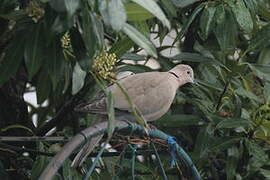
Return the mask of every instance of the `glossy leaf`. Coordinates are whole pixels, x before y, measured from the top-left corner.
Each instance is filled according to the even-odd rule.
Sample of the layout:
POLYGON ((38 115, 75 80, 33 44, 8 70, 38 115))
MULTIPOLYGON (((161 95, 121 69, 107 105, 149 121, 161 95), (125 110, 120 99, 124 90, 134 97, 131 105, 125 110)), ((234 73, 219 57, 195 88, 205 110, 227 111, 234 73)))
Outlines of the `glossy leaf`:
POLYGON ((71 41, 73 52, 82 69, 86 71, 89 69, 90 57, 88 57, 87 51, 81 35, 79 31, 77 29, 73 28, 70 32, 71 37, 71 41))
POLYGON ((162 22, 164 26, 166 26, 169 30, 170 28, 170 24, 169 20, 168 20, 163 12, 156 2, 153 0, 146 0, 148 1, 142 0, 131 0, 134 2, 140 5, 154 15, 162 22))
POLYGON ((269 42, 270 36, 270 24, 263 26, 263 28, 255 34, 255 35, 251 40, 249 45, 247 51, 257 51, 261 50, 266 47, 270 45, 270 40, 269 42))
POLYGON ((231 5, 232 10, 239 25, 245 32, 250 33, 253 29, 253 21, 251 17, 250 13, 243 0, 238 0, 234 2, 230 1, 229 2, 230 7, 231 5))
POLYGON ((145 49, 145 50, 148 54, 152 56, 157 57, 156 50, 154 46, 151 41, 144 36, 137 30, 132 26, 126 23, 123 29, 124 33, 128 35, 130 39, 131 39, 138 45, 145 49))
POLYGON ((223 5, 219 5, 221 6, 217 7, 216 14, 215 12, 217 26, 214 32, 219 44, 222 51, 234 50, 236 46, 236 42, 237 28, 236 23, 233 17, 231 12, 225 9, 224 9, 223 5))
POLYGON ((172 1, 176 7, 183 8, 193 4, 194 3, 200 1, 198 0, 172 0, 172 1))
POLYGON ((144 20, 150 19, 156 16, 154 16, 154 15, 141 6, 135 3, 131 2, 130 2, 126 4, 125 3, 125 7, 127 15, 127 20, 130 21, 146 21, 144 20))
POLYGON ((21 64, 23 58, 25 46, 26 41, 25 40, 25 36, 22 34, 18 34, 10 44, 8 45, 6 53, 2 61, 0 61, 0 86, 4 83, 13 75, 17 72, 17 70, 21 64))
POLYGON ((239 151, 237 147, 235 146, 232 147, 227 150, 228 154, 228 159, 226 165, 226 169, 227 179, 234 179, 236 172, 237 165, 238 163, 239 155, 239 151))
POLYGON ((164 115, 159 121, 154 124, 156 124, 160 126, 175 128, 177 127, 188 126, 192 125, 195 126, 199 126, 204 125, 204 123, 202 119, 200 117, 192 115, 182 114, 179 114, 175 115, 164 115))
POLYGON ((194 62, 209 63, 213 63, 214 61, 213 59, 206 57, 202 56, 201 54, 195 53, 182 52, 182 53, 176 55, 171 58, 174 60, 189 61, 194 62))
POLYGON ((50 0, 49 3, 51 7, 55 10, 59 12, 67 12, 70 17, 74 15, 74 14, 78 9, 80 6, 80 1, 74 0, 50 0))
POLYGON ((80 5, 80 1, 74 0, 63 0, 65 1, 65 5, 69 16, 73 16, 75 12, 79 9, 80 5))
POLYGON ((114 104, 113 97, 111 91, 107 91, 109 92, 106 92, 106 97, 107 95, 106 102, 107 108, 109 113, 108 114, 108 138, 111 138, 113 134, 115 125, 115 119, 114 104))
POLYGON ((267 65, 268 64, 269 66, 270 62, 270 47, 266 47, 268 48, 264 48, 260 53, 257 63, 260 64, 266 64, 267 65))
POLYGON ((56 90, 58 83, 62 77, 63 73, 63 65, 65 60, 62 52, 62 48, 60 47, 60 43, 58 39, 54 38, 48 48, 47 46, 47 51, 49 51, 49 53, 46 53, 46 57, 45 55, 46 60, 46 64, 45 64, 48 71, 49 77, 51 78, 53 90, 56 90))
POLYGON ((93 24, 93 19, 96 18, 95 15, 94 15, 86 10, 84 10, 82 14, 83 18, 82 28, 83 28, 82 36, 87 52, 87 57, 89 57, 89 59, 88 61, 84 61, 82 62, 86 63, 81 66, 85 69, 86 69, 90 67, 91 62, 96 55, 99 46, 98 42, 98 38, 96 32, 97 26, 94 22, 93 24))
POLYGON ((43 52, 44 48, 43 31, 41 31, 41 23, 40 23, 32 28, 31 38, 26 42, 24 56, 27 69, 29 75, 29 79, 33 79, 32 78, 37 72, 40 68, 43 60, 44 60, 43 52))
POLYGON ((267 179, 270 179, 270 170, 266 169, 260 169, 261 174, 267 179))
POLYGON ((110 53, 114 53, 118 56, 116 57, 120 57, 125 53, 132 48, 135 43, 130 39, 128 37, 124 37, 124 38, 120 40, 113 44, 113 45, 109 51, 110 53))
MULTIPOLYGON (((39 179, 37 178, 39 177, 41 173, 47 165, 49 163, 50 159, 49 157, 43 156, 39 155, 41 156, 37 156, 35 163, 33 165, 31 177, 31 180, 39 179)), ((45 151, 45 147, 44 147, 43 143, 39 142, 38 145, 39 147, 38 148, 39 150, 44 152, 45 151)))
POLYGON ((118 68, 118 69, 120 72, 123 71, 130 71, 136 74, 136 73, 140 73, 152 71, 154 70, 150 68, 142 65, 141 65, 125 64, 125 65, 118 68))
POLYGON ((146 60, 146 57, 144 56, 133 53, 126 53, 119 59, 126 60, 131 60, 138 61, 142 61, 146 60))
POLYGON ((181 32, 179 33, 178 34, 173 44, 178 40, 186 33, 189 28, 191 24, 195 19, 201 11, 202 11, 206 4, 205 3, 201 3, 200 5, 196 7, 186 22, 183 26, 181 32))
POLYGON ((203 11, 202 15, 201 16, 200 22, 201 36, 204 38, 202 39, 207 39, 209 34, 212 30, 213 26, 213 22, 216 9, 216 7, 214 7, 208 6, 210 7, 206 7, 203 11))
POLYGON ((252 70, 253 70, 258 77, 262 79, 270 81, 270 65, 253 64, 252 64, 248 64, 251 69, 252 70))
POLYGON ((42 104, 47 98, 49 98, 50 93, 51 89, 51 82, 49 76, 45 71, 41 71, 41 74, 40 72, 36 88, 37 102, 38 104, 42 104))
POLYGON ((124 6, 121 0, 109 0, 108 5, 108 14, 110 19, 110 23, 113 29, 117 31, 120 31, 123 27, 126 22, 127 18, 127 17, 124 6))
POLYGON ((240 118, 227 118, 221 121, 221 122, 217 124, 216 128, 218 129, 227 128, 225 129, 230 128, 228 129, 233 128, 245 127, 245 128, 250 126, 251 124, 251 122, 249 120, 240 118))
POLYGON ((161 7, 163 7, 167 13, 168 14, 172 16, 173 17, 177 17, 177 10, 174 6, 172 1, 171 0, 167 1, 169 0, 161 0, 161 7))
POLYGON ((75 64, 72 76, 72 93, 73 95, 80 91, 80 90, 83 86, 85 81, 86 72, 81 69, 78 63, 76 63, 76 66, 75 64))
POLYGON ((255 95, 253 92, 245 90, 245 89, 241 87, 237 89, 236 88, 235 93, 243 97, 248 98, 257 102, 262 102, 262 99, 255 95))

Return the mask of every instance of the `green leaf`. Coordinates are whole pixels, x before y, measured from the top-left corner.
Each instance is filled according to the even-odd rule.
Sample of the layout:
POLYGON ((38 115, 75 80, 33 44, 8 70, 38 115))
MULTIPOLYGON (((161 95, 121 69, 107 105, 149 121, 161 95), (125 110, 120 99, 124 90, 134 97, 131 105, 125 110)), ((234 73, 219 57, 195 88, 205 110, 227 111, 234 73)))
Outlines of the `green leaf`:
POLYGON ((262 169, 261 167, 260 172, 266 179, 270 179, 270 170, 266 169, 262 169))
POLYGON ((63 164, 63 179, 70 180, 74 180, 78 179, 76 180, 82 179, 82 176, 75 168, 71 168, 71 165, 72 163, 70 159, 67 159, 63 164))
POLYGON ((77 29, 74 28, 70 30, 71 39, 71 43, 73 51, 73 55, 74 54, 82 69, 86 71, 89 70, 90 64, 90 58, 88 57, 86 48, 84 44, 84 42, 81 35, 77 29))
POLYGON ((69 16, 70 16, 70 17, 74 15, 77 10, 79 9, 80 5, 80 1, 76 0, 65 0, 65 6, 69 16))
POLYGON ((264 86, 264 97, 266 104, 270 104, 270 82, 266 82, 264 86))
MULTIPOLYGON (((37 157, 33 165, 31 172, 31 180, 35 180, 38 179, 38 178, 42 172, 46 167, 49 162, 50 162, 50 158, 49 158, 45 156, 37 156, 37 157)), ((44 152, 45 152, 45 148, 43 144, 44 143, 38 142, 38 147, 39 145, 38 150, 44 152)))
POLYGON ((134 22, 133 24, 136 29, 142 33, 145 37, 150 38, 150 28, 147 23, 146 21, 142 21, 138 22, 134 22))
POLYGON ((87 50, 87 54, 89 58, 89 61, 84 61, 85 64, 82 67, 85 69, 89 68, 91 63, 93 59, 96 55, 100 47, 98 43, 98 39, 97 34, 99 33, 98 30, 97 24, 94 23, 95 15, 91 13, 85 9, 84 11, 83 9, 82 16, 83 20, 82 25, 83 32, 82 33, 83 40, 85 44, 85 46, 87 50))
POLYGON ((127 16, 127 20, 130 21, 144 21, 148 19, 150 19, 156 16, 154 16, 154 15, 141 6, 135 3, 131 2, 130 2, 126 4, 125 5, 127 16))
POLYGON ((171 0, 161 0, 161 7, 163 7, 167 13, 169 15, 173 17, 177 17, 177 11, 173 4, 171 0))
POLYGON ((9 175, 6 170, 1 160, 0 162, 0 177, 4 180, 11 180, 11 177, 10 179, 9 175))
POLYGON ((99 11, 100 13, 105 24, 105 25, 109 26, 110 24, 110 18, 108 10, 109 9, 108 5, 108 1, 106 0, 102 1, 104 0, 100 1, 99 2, 99 7, 98 5, 99 11))
POLYGON ((204 123, 204 121, 199 117, 195 115, 180 114, 174 115, 170 115, 166 114, 159 120, 154 124, 157 124, 158 126, 165 127, 169 127, 173 128, 185 126, 194 126, 203 125, 204 123))
POLYGON ((75 64, 72 76, 72 93, 73 95, 77 93, 82 88, 84 84, 84 80, 86 75, 86 72, 81 69, 78 63, 76 63, 76 66, 75 64))
POLYGON ((181 53, 176 55, 171 58, 172 60, 176 60, 187 61, 194 62, 209 63, 213 63, 214 60, 211 58, 209 58, 197 53, 181 52, 181 53))
POLYGON ((120 57, 129 50, 133 47, 134 43, 134 42, 127 37, 122 38, 124 39, 119 40, 114 43, 109 51, 110 53, 114 53, 118 56, 116 57, 120 57))
POLYGON ((63 12, 67 12, 69 17, 73 16, 75 12, 79 9, 80 5, 80 1, 76 0, 50 0, 49 3, 52 8, 58 12, 62 13, 63 12))
POLYGON ((237 22, 238 22, 239 26, 247 33, 251 33, 251 32, 253 29, 253 21, 251 17, 251 15, 248 8, 245 5, 244 1, 242 0, 239 0, 235 1, 229 1, 229 4, 231 7, 237 22))
POLYGON ((114 106, 113 97, 111 91, 107 91, 109 92, 106 92, 106 102, 108 113, 108 138, 111 138, 113 134, 115 125, 115 115, 114 106))
POLYGON ((11 41, 6 50, 4 58, 0 61, 0 86, 5 82, 13 75, 17 72, 18 67, 20 66, 23 59, 23 57, 25 46, 26 41, 25 34, 23 33, 18 33, 15 38, 11 41))
POLYGON ((142 0, 131 0, 134 2, 140 5, 147 10, 157 17, 163 24, 165 26, 169 29, 170 29, 170 24, 169 20, 168 20, 163 12, 157 3, 153 0, 146 0, 148 1, 142 0))
POLYGON ((226 138, 222 137, 223 138, 218 138, 213 141, 211 146, 210 149, 209 147, 210 151, 216 152, 220 152, 227 149, 231 147, 243 139, 242 137, 230 137, 226 138))
POLYGON ((215 15, 216 17, 216 28, 214 32, 219 44, 222 51, 234 50, 236 47, 236 42, 237 28, 236 23, 233 16, 232 17, 232 13, 226 9, 224 9, 223 5, 221 5, 217 7, 215 15))
POLYGON ((46 56, 46 66, 50 77, 52 82, 53 91, 55 91, 58 84, 58 83, 62 77, 64 68, 64 65, 63 65, 65 61, 64 56, 62 52, 62 49, 58 38, 53 38, 51 42, 51 44, 48 44, 46 56))
POLYGON ((121 0, 110 0, 108 4, 108 12, 110 20, 110 23, 112 27, 115 31, 120 31, 123 27, 126 22, 127 18, 127 17, 124 6, 121 0))
POLYGON ((264 18, 269 22, 270 20, 270 14, 269 10, 267 6, 265 6, 265 1, 260 1, 252 0, 258 2, 259 2, 258 5, 258 14, 262 16, 264 18))
POLYGON ((44 40, 43 41, 44 33, 41 29, 41 22, 33 27, 33 32, 31 32, 31 39, 29 36, 28 41, 26 41, 24 56, 25 58, 25 62, 27 69, 29 77, 27 78, 31 80, 32 78, 37 72, 40 68, 43 60, 44 40))
POLYGON ((247 148, 249 155, 252 156, 252 160, 251 158, 250 161, 251 168, 255 168, 253 169, 259 168, 269 161, 268 155, 264 152, 263 148, 254 142, 254 141, 246 139, 245 144, 245 145, 247 148))
POLYGON ((146 59, 146 57, 142 55, 140 55, 133 53, 128 53, 130 52, 126 53, 119 58, 122 60, 128 60, 141 61, 145 61, 146 59))
POLYGON ((172 0, 172 1, 176 7, 181 8, 183 8, 193 4, 194 3, 200 1, 198 0, 172 0))
POLYGON ((227 150, 228 152, 228 158, 226 164, 226 168, 227 180, 231 180, 234 179, 236 172, 236 170, 239 158, 239 152, 237 147, 235 146, 232 147, 227 150))
POLYGON ((246 90, 242 87, 239 87, 239 88, 235 90, 235 93, 243 97, 248 98, 255 101, 259 103, 262 103, 262 99, 260 98, 250 91, 246 90))
POLYGON ((139 65, 138 63, 138 65, 128 64, 124 64, 124 65, 119 67, 118 70, 120 72, 126 71, 130 71, 136 73, 140 73, 153 71, 154 70, 148 67, 143 65, 139 65))
POLYGON ((229 129, 242 127, 247 128, 245 127, 250 127, 251 123, 249 120, 237 117, 238 118, 223 118, 223 120, 216 125, 216 128, 219 129, 229 129))
POLYGON ((247 52, 250 51, 259 51, 266 47, 270 45, 270 40, 269 42, 270 36, 270 24, 266 24, 268 25, 263 26, 263 28, 255 34, 255 35, 251 40, 247 50, 247 52))
POLYGON ((149 40, 144 36, 136 29, 130 25, 126 23, 123 29, 124 33, 128 35, 130 39, 132 39, 136 44, 145 49, 146 52, 150 55, 156 58, 157 58, 157 53, 155 48, 152 42, 149 40))
POLYGON ((173 44, 183 36, 187 31, 192 22, 194 21, 197 16, 205 6, 206 5, 205 3, 201 3, 200 5, 195 8, 195 9, 189 17, 185 24, 184 24, 180 33, 178 33, 176 38, 175 39, 173 44))
POLYGON ((209 34, 212 30, 213 26, 213 21, 216 9, 216 7, 214 7, 208 6, 210 7, 205 7, 205 8, 201 16, 200 23, 201 35, 204 40, 206 40, 207 39, 209 34))
POLYGON ((46 73, 43 69, 39 75, 39 76, 36 88, 37 99, 37 103, 40 104, 41 104, 49 97, 51 89, 51 81, 50 81, 48 73, 46 73))
POLYGON ((270 62, 270 47, 266 47, 268 48, 265 48, 261 51, 258 59, 257 64, 263 64, 267 65, 268 64, 269 66, 270 62))
POLYGON ((252 64, 248 64, 248 65, 250 68, 259 78, 270 81, 270 65, 253 64, 252 64))

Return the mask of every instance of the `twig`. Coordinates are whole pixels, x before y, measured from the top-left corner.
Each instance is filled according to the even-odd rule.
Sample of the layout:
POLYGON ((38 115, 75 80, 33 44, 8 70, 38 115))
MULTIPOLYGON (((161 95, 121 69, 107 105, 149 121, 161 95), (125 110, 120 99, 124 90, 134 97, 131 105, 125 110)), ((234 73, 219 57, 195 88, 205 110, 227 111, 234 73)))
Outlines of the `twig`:
POLYGON ((227 81, 223 90, 220 96, 219 97, 218 102, 216 108, 216 110, 217 112, 221 104, 222 99, 228 88, 229 82, 230 81, 227 81))
POLYGON ((0 136, 0 143, 1 141, 4 142, 2 141, 11 142, 38 142, 36 141, 41 142, 45 142, 43 141, 52 142, 66 142, 70 140, 72 138, 66 137, 48 137, 32 136, 18 136, 20 137, 16 136, 0 136))

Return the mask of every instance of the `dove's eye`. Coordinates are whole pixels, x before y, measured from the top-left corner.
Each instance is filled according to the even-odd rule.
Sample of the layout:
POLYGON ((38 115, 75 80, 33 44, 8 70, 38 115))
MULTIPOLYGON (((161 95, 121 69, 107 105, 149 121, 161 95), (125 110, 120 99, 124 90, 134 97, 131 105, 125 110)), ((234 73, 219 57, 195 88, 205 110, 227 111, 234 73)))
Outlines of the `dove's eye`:
POLYGON ((190 71, 187 71, 187 74, 190 74, 190 71))

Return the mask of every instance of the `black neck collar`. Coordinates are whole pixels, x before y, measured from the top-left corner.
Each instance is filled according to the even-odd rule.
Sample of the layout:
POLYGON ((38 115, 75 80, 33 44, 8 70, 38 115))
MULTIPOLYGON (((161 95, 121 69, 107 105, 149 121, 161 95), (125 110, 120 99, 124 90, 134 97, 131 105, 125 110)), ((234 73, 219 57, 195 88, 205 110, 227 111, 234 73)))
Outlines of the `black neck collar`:
POLYGON ((177 78, 179 78, 179 76, 173 72, 168 72, 173 75, 177 78))

